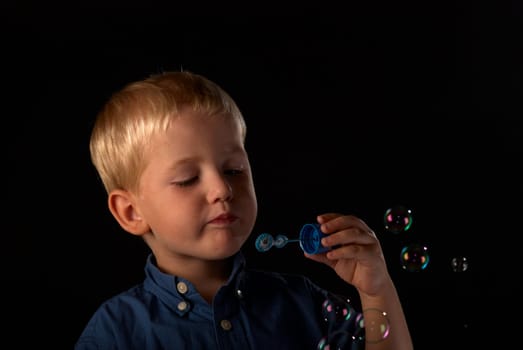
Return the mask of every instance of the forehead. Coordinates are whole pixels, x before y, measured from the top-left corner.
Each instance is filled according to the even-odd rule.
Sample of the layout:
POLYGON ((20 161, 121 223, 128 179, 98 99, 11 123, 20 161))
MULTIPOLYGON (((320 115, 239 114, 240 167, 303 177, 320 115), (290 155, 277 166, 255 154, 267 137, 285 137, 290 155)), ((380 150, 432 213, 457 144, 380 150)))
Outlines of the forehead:
POLYGON ((189 110, 179 114, 170 120, 165 131, 154 137, 159 141, 173 146, 178 145, 189 144, 193 147, 197 148, 200 146, 210 145, 214 147, 229 145, 243 145, 244 141, 244 134, 241 121, 228 114, 217 114, 211 115, 196 111, 189 110))

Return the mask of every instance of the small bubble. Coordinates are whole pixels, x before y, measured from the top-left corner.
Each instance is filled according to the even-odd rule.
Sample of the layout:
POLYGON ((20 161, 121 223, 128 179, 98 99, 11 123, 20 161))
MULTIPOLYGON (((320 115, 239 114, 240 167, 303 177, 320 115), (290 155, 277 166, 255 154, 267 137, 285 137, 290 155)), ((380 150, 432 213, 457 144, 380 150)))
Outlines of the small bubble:
POLYGON ((358 315, 357 323, 359 324, 360 328, 364 329, 365 339, 368 343, 376 343, 381 341, 388 337, 390 332, 390 323, 386 312, 373 308, 368 309, 364 309, 362 313, 358 315))
POLYGON ((401 251, 400 258, 401 265, 404 270, 411 272, 415 272, 423 270, 426 268, 429 262, 429 257, 427 247, 416 243, 414 243, 404 247, 401 251))
POLYGON ((398 205, 387 209, 384 215, 384 225, 386 230, 392 233, 396 234, 407 231, 411 227, 412 223, 412 214, 411 210, 402 205, 398 205))
POLYGON ((280 234, 281 235, 277 235, 274 242, 274 246, 278 248, 282 248, 283 247, 287 244, 289 240, 287 236, 280 234))
POLYGON ((341 350, 352 349, 354 345, 359 344, 363 344, 364 340, 363 338, 353 336, 350 332, 344 331, 336 331, 322 338, 318 343, 317 350, 341 350))
POLYGON ((466 257, 462 256, 460 256, 452 258, 451 263, 452 270, 455 272, 463 272, 467 270, 468 268, 468 261, 466 257))
POLYGON ((351 309, 348 303, 336 302, 328 298, 323 304, 323 313, 326 321, 330 322, 334 322, 334 323, 342 321, 349 320, 351 316, 351 309))
POLYGON ((261 233, 257 238, 255 244, 256 249, 261 252, 265 252, 267 251, 273 246, 274 240, 273 236, 267 233, 261 233))

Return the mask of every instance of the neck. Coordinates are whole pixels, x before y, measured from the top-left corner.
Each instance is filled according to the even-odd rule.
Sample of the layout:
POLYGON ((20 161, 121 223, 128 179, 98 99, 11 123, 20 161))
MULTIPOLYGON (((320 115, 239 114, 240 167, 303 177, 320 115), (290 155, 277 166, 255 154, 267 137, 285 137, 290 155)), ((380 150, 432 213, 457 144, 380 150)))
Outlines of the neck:
POLYGON ((186 279, 192 283, 201 295, 208 303, 212 303, 212 299, 219 289, 222 286, 227 282, 232 270, 233 258, 221 260, 205 260, 190 258, 179 258, 174 259, 171 257, 167 259, 155 256, 158 268, 163 272, 181 277, 186 279))

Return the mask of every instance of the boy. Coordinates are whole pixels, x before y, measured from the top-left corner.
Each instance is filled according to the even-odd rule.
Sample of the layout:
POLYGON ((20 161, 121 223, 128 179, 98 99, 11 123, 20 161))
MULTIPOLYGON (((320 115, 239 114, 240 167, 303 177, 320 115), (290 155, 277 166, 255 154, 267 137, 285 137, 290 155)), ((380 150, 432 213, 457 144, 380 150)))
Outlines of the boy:
MULTIPOLYGON (((243 117, 233 99, 217 85, 202 76, 188 72, 166 72, 129 85, 112 96, 99 114, 92 132, 90 144, 91 157, 108 194, 108 209, 124 230, 143 239, 152 251, 146 262, 144 282, 108 300, 95 312, 75 345, 76 349, 316 349, 321 341, 335 343, 328 336, 340 331, 325 319, 323 304, 333 296, 304 277, 248 270, 240 250, 253 229, 257 214, 257 202, 248 156, 244 147, 246 127, 243 117)), ((353 344, 344 344, 348 349, 365 344, 366 349, 412 350, 411 338, 395 287, 388 273, 380 245, 373 231, 361 220, 353 216, 328 213, 317 216, 317 220, 326 236, 322 241, 323 246, 336 247, 326 253, 304 256, 329 265, 344 280, 358 289, 364 318, 364 337, 357 337, 363 326, 353 318, 343 331, 353 344), (380 310, 375 314, 364 310, 380 310)))

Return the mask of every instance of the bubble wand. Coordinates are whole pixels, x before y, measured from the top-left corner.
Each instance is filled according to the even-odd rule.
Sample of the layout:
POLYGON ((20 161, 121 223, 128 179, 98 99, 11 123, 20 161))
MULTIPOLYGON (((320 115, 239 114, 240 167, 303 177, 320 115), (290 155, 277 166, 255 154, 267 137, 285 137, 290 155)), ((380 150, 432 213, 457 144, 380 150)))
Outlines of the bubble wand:
POLYGON ((305 252, 309 254, 319 254, 331 249, 330 247, 324 247, 321 243, 321 238, 326 235, 320 230, 320 225, 307 223, 308 224, 303 225, 300 231, 299 238, 295 239, 289 239, 286 235, 280 234, 275 237, 268 233, 263 233, 258 236, 255 242, 256 249, 261 252, 265 252, 273 247, 282 248, 288 244, 286 243, 296 242, 300 244, 300 248, 305 252))

